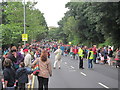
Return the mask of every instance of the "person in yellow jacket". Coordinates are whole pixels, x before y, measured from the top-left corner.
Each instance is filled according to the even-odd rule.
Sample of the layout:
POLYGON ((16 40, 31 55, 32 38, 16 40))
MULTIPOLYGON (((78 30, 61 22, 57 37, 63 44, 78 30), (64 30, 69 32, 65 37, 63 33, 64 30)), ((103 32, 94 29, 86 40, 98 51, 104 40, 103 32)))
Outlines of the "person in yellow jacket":
POLYGON ((90 50, 88 54, 88 58, 87 56, 88 62, 88 68, 93 68, 93 64, 92 63, 94 56, 94 51, 93 53, 92 48, 88 49, 90 50))
POLYGON ((83 67, 83 63, 84 51, 84 46, 80 47, 78 51, 79 59, 79 69, 85 69, 83 67))

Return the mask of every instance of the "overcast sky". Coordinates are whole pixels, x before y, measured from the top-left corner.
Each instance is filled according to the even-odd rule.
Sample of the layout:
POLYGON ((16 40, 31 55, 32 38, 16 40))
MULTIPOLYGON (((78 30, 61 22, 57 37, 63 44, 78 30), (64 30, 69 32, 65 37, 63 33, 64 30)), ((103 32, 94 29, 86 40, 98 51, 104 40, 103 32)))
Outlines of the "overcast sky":
MULTIPOLYGON (((71 1, 69 0, 25 0, 26 3, 28 1, 33 1, 31 2, 36 1, 38 2, 36 6, 37 10, 38 8, 43 14, 44 12, 44 16, 48 26, 53 26, 58 27, 58 26, 57 22, 62 19, 63 16, 64 18, 64 13, 69 9, 65 8, 65 4, 68 4, 66 3, 71 1)), ((20 1, 24 1, 24 0, 17 0, 20 1)), ((0 0, 1 3, 3 1, 1 0, 0 0)), ((14 0, 10 0, 13 1, 14 3, 14 0)), ((7 0, 3 0, 5 1, 7 0)))
POLYGON ((58 26, 57 22, 62 19, 63 16, 64 18, 64 13, 69 9, 65 8, 65 4, 71 0, 34 0, 39 2, 38 3, 36 6, 36 8, 38 8, 43 14, 44 12, 44 16, 48 26, 56 26, 57 27, 58 26))

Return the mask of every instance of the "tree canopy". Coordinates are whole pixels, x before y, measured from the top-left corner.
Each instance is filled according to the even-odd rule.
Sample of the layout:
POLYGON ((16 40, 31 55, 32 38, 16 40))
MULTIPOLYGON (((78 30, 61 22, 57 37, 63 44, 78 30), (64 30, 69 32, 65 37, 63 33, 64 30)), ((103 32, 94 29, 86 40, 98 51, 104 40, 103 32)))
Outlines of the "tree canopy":
POLYGON ((65 41, 67 40, 66 44, 67 43, 70 41, 72 41, 73 44, 81 44, 90 46, 94 44, 98 45, 101 44, 109 45, 113 45, 117 47, 119 47, 120 45, 119 36, 120 38, 120 12, 119 8, 120 6, 120 2, 69 2, 66 4, 66 8, 70 9, 66 12, 64 17, 58 22, 59 26, 59 28, 58 30, 63 33, 64 36, 61 37, 61 40, 65 41))
MULTIPOLYGON (((2 27, 2 39, 3 39, 2 41, 3 45, 10 44, 15 44, 22 43, 22 35, 24 32, 24 11, 23 7, 24 7, 22 2, 3 2, 2 5, 2 25, 1 23, 2 27)), ((40 10, 36 9, 35 6, 38 3, 36 2, 27 2, 25 6, 26 6, 26 13, 25 11, 26 15, 26 25, 25 23, 26 29, 26 34, 28 34, 28 42, 31 42, 33 40, 40 40, 44 38, 45 37, 46 37, 48 30, 48 28, 44 17, 40 10)))
MULTIPOLYGON (((79 44, 86 45, 90 46, 94 44, 99 45, 114 45, 115 47, 119 47, 120 45, 119 36, 120 38, 120 2, 69 2, 64 6, 69 9, 65 14, 65 15, 58 23, 59 27, 55 28, 52 28, 48 29, 44 16, 44 14, 39 10, 34 7, 38 3, 36 2, 27 2, 26 7, 26 33, 27 33, 29 37, 29 41, 27 42, 31 42, 33 40, 37 40, 39 41, 46 38, 49 39, 53 39, 60 40, 64 43, 72 42, 72 44, 79 44)), ((2 29, 1 28, 2 34, 2 39, 3 45, 10 44, 15 44, 22 43, 21 36, 22 33, 23 35, 24 28, 24 24, 23 19, 24 21, 23 8, 23 3, 21 2, 3 2, 2 5, 2 25, 1 23, 2 29)))

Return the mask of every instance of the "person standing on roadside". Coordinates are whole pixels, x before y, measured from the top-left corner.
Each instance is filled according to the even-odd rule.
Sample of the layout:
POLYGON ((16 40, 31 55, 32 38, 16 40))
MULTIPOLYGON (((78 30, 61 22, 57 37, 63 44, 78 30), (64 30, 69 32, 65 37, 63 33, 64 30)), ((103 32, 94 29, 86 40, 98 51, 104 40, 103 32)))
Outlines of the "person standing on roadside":
POLYGON ((70 58, 73 58, 73 46, 71 46, 70 48, 70 52, 69 55, 70 53, 70 58))
POLYGON ((83 62, 84 52, 83 48, 84 50, 84 46, 81 46, 78 51, 79 59, 79 69, 84 69, 83 66, 83 62))
POLYGON ((110 59, 108 64, 111 65, 112 65, 112 62, 111 64, 113 55, 113 51, 110 46, 108 52, 109 59, 110 59))
POLYGON ((120 68, 120 60, 119 62, 120 58, 120 49, 118 48, 117 47, 115 54, 116 65, 116 69, 119 65, 120 68))
POLYGON ((20 62, 23 62, 24 58, 22 54, 19 52, 18 51, 16 46, 12 46, 11 50, 8 54, 7 59, 8 57, 11 61, 12 60, 13 67, 16 71, 19 67, 20 62))
POLYGON ((92 63, 94 55, 94 51, 93 53, 92 48, 90 48, 90 50, 88 54, 88 68, 93 68, 93 64, 92 63))
MULTIPOLYGON (((28 51, 28 49, 24 49, 23 51, 25 54, 24 60, 25 66, 28 71, 31 71, 31 67, 32 63, 31 56, 28 51)), ((28 75, 29 81, 28 85, 31 85, 32 83, 32 76, 30 75, 28 75)))
POLYGON ((73 53, 73 59, 76 59, 77 58, 78 50, 77 46, 74 46, 73 53))
POLYGON ((94 54, 93 62, 96 64, 96 62, 97 52, 96 45, 93 45, 92 52, 93 50, 94 54))
POLYGON ((64 55, 65 47, 63 44, 60 48, 62 51, 62 55, 64 55))
POLYGON ((5 83, 4 84, 5 87, 3 88, 13 87, 15 82, 15 76, 16 78, 15 70, 11 68, 12 64, 12 61, 10 59, 6 58, 3 63, 4 68, 3 73, 5 83))
POLYGON ((29 74, 33 73, 31 71, 27 71, 27 68, 26 70, 24 62, 22 62, 19 64, 19 68, 16 72, 16 78, 18 81, 18 90, 25 90, 25 84, 28 83, 28 74, 29 74))
POLYGON ((61 66, 60 65, 61 61, 62 49, 61 51, 60 46, 58 46, 58 49, 54 52, 55 56, 54 69, 56 68, 56 64, 58 64, 58 67, 60 70, 61 66))
POLYGON ((40 70, 40 72, 37 77, 38 78, 39 88, 38 90, 43 90, 43 86, 45 89, 46 90, 48 90, 48 86, 49 76, 52 76, 52 70, 51 63, 49 59, 47 59, 47 53, 44 49, 41 54, 40 58, 37 58, 32 64, 32 66, 34 66, 38 63, 40 70))

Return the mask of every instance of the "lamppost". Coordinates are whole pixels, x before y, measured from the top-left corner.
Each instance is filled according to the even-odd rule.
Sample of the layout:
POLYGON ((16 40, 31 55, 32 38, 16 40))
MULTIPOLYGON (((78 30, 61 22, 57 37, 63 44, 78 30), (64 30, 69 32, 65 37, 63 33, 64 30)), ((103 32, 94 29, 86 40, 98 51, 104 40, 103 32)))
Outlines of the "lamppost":
MULTIPOLYGON (((24 1, 24 34, 26 34, 26 18, 25 15, 26 17, 25 8, 25 0, 24 1)), ((26 41, 24 41, 24 48, 26 45, 26 41)))

